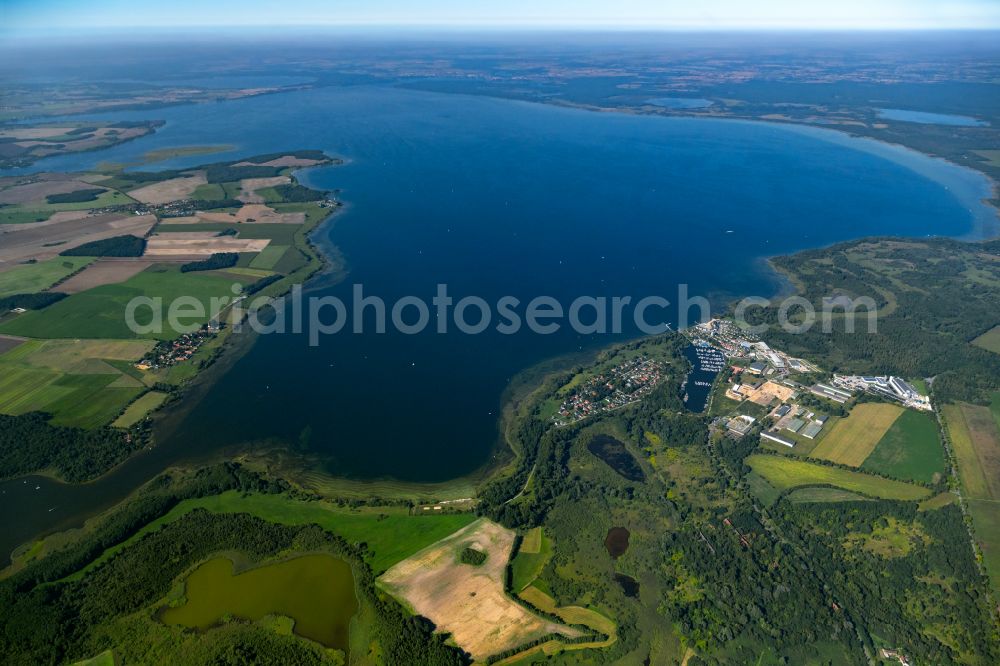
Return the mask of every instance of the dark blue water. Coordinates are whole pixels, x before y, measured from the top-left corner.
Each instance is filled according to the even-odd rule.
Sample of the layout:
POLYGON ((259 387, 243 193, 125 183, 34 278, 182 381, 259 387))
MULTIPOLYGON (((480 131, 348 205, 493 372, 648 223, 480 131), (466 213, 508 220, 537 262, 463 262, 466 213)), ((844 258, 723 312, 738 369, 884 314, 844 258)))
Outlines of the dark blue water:
MULTIPOLYGON (((455 298, 552 295, 566 304, 578 296, 663 296, 675 302, 679 283, 717 303, 745 294, 772 295, 779 286, 761 258, 870 234, 967 236, 984 233, 995 218, 979 201, 989 193, 982 176, 907 151, 820 130, 788 129, 771 124, 602 114, 494 99, 377 88, 324 89, 217 104, 115 114, 115 118, 165 118, 168 124, 154 136, 103 152, 43 160, 36 168, 77 170, 104 160, 128 163, 150 149, 193 144, 234 144, 233 157, 298 148, 319 148, 348 159, 346 166, 310 171, 308 181, 319 188, 340 188, 349 208, 319 240, 340 247, 351 269, 346 283, 313 291, 349 300, 353 283, 389 301, 411 294, 429 299, 443 282, 455 298)), ((263 440, 304 447, 331 473, 360 478, 390 477, 423 483, 467 475, 487 462, 496 444, 501 394, 513 374, 545 358, 607 344, 614 336, 582 336, 565 329, 553 334, 337 334, 310 348, 304 335, 266 335, 188 411, 175 413, 153 452, 132 460, 98 483, 73 488, 47 482, 15 503, 5 502, 3 519, 13 544, 42 529, 67 524, 115 500, 171 463, 263 440)), ((206 160, 197 156, 156 165, 161 168, 194 165, 206 160)), ((620 337, 637 334, 628 324, 620 337)))

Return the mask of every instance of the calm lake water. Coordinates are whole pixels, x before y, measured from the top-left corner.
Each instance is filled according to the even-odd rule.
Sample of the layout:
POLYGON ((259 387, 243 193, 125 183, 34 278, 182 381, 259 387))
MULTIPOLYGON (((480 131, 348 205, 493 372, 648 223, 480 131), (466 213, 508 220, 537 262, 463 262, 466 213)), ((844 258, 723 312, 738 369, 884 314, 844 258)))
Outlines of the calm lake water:
POLYGON ((700 98, 668 97, 648 99, 646 103, 656 106, 672 109, 697 109, 706 108, 714 104, 711 100, 700 98))
MULTIPOLYGON (((676 303, 678 283, 720 304, 740 295, 771 295, 780 287, 762 258, 871 234, 976 236, 995 231, 996 217, 979 201, 989 193, 983 176, 909 151, 822 130, 757 123, 596 113, 497 99, 370 87, 322 89, 215 104, 113 114, 119 119, 164 118, 168 124, 154 135, 101 152, 43 160, 35 169, 84 169, 102 161, 129 162, 151 149, 198 144, 234 144, 235 152, 174 160, 156 166, 163 169, 287 149, 318 148, 350 160, 346 165, 310 171, 305 180, 316 187, 338 189, 349 206, 316 240, 341 248, 351 270, 345 283, 332 286, 322 280, 309 287, 314 295, 335 295, 349 304, 354 283, 391 303, 408 294, 430 299, 441 282, 455 299, 474 294, 492 303, 505 294, 525 301, 546 294, 567 305, 577 296, 662 296, 676 303)), ((83 517, 113 503, 170 464, 240 450, 253 441, 304 447, 328 473, 364 479, 386 477, 430 483, 469 474, 489 461, 496 444, 501 394, 513 374, 546 358, 604 345, 637 332, 628 317, 622 335, 579 335, 565 328, 552 335, 448 332, 337 334, 311 348, 305 335, 266 335, 190 407, 172 413, 157 433, 157 448, 133 459, 99 482, 71 487, 35 477, 0 484, 0 512, 5 528, 0 547, 9 549, 38 532, 80 523, 83 517)))
POLYGON ((943 114, 900 109, 889 109, 878 109, 878 116, 885 119, 917 123, 972 127, 984 127, 990 124, 972 117, 952 114, 943 114))
POLYGON ((189 575, 185 582, 185 604, 162 610, 160 618, 164 623, 181 625, 200 630, 208 629, 229 615, 248 620, 255 621, 269 615, 292 617, 296 634, 334 648, 348 650, 350 620, 358 608, 352 571, 345 561, 326 554, 315 554, 254 568, 233 576, 233 562, 224 556, 203 563, 189 575))

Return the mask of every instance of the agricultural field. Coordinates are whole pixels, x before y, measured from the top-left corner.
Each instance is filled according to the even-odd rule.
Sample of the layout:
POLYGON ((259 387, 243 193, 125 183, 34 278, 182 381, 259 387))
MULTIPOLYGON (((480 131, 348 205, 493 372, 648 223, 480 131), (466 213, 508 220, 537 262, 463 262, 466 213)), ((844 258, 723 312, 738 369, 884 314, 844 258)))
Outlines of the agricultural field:
POLYGON ((995 353, 1000 354, 1000 326, 997 326, 972 341, 972 344, 979 347, 995 353))
POLYGON ((958 496, 952 492, 943 492, 921 502, 918 506, 918 511, 930 511, 942 508, 958 501, 958 496))
POLYGON ((862 465, 862 469, 894 478, 924 482, 933 482, 945 472, 944 450, 939 435, 937 422, 932 414, 913 410, 905 410, 888 430, 862 465))
POLYGON ((247 513, 268 521, 292 525, 306 525, 314 523, 355 543, 366 543, 368 551, 367 561, 377 575, 424 548, 468 525, 476 519, 472 514, 432 514, 411 516, 404 507, 379 507, 350 509, 324 503, 295 500, 283 496, 258 494, 246 495, 231 491, 216 495, 183 501, 161 518, 145 526, 128 540, 108 550, 85 569, 73 576, 78 577, 145 535, 179 519, 195 509, 204 509, 213 513, 247 513))
POLYGON ((57 291, 61 293, 72 294, 81 292, 99 286, 123 282, 153 265, 153 261, 145 260, 138 258, 128 258, 126 259, 101 259, 88 265, 81 271, 59 284, 57 291))
POLYGON ((249 267, 269 270, 274 268, 289 248, 288 245, 269 245, 263 248, 251 262, 249 267))
POLYGON ((520 592, 533 582, 540 574, 542 569, 552 556, 552 543, 545 535, 542 527, 536 527, 529 531, 525 536, 518 551, 511 564, 512 573, 511 578, 511 587, 513 591, 520 592))
POLYGON ((895 405, 879 403, 864 403, 856 406, 847 417, 837 422, 826 437, 812 450, 810 457, 821 459, 854 467, 860 467, 873 451, 896 420, 903 413, 904 409, 895 405))
POLYGON ((980 546, 993 590, 1000 595, 1000 429, 1000 394, 994 393, 991 407, 963 404, 945 406, 942 411, 958 465, 959 476, 972 518, 976 539, 980 546))
POLYGON ((781 490, 786 490, 808 486, 833 486, 872 497, 901 500, 919 500, 931 495, 928 489, 907 483, 891 480, 876 476, 798 460, 782 456, 757 454, 746 458, 747 464, 770 483, 781 490))
MULTIPOLYGON (((58 257, 32 264, 21 264, 0 272, 0 298, 18 294, 34 293, 46 290, 56 283, 81 270, 95 260, 89 257, 58 257)), ((0 269, 5 268, 0 262, 0 269)))
POLYGON ((513 649, 543 637, 558 634, 571 638, 582 635, 579 630, 544 619, 530 612, 507 595, 504 588, 505 573, 515 538, 514 532, 486 519, 481 519, 395 565, 379 578, 380 585, 416 612, 430 619, 442 631, 450 633, 457 644, 478 660, 500 652, 513 649), (487 554, 485 562, 478 566, 462 563, 458 556, 465 547, 487 554))
POLYGON ((143 238, 157 221, 155 215, 137 215, 125 213, 112 213, 88 215, 86 210, 73 213, 58 213, 46 222, 21 225, 0 225, 0 266, 20 264, 33 260, 40 262, 58 257, 59 253, 90 242, 128 234, 143 238))
MULTIPOLYGON (((177 265, 156 264, 120 284, 105 285, 72 295, 42 310, 24 313, 0 324, 0 333, 37 338, 61 338, 130 339, 138 337, 157 339, 173 339, 179 334, 169 328, 165 311, 162 330, 138 335, 129 328, 125 319, 126 305, 137 296, 161 298, 165 309, 175 299, 184 296, 194 297, 203 305, 206 316, 186 318, 181 322, 203 324, 209 320, 208 313, 212 298, 232 298, 232 280, 209 272, 182 272, 177 265)), ((148 307, 136 314, 140 323, 148 323, 150 315, 148 307)))
POLYGON ((132 198, 114 189, 106 189, 96 186, 84 184, 77 192, 82 192, 90 189, 102 191, 91 200, 59 202, 54 198, 49 198, 17 204, 7 204, 0 207, 0 224, 16 224, 39 223, 52 219, 55 214, 78 211, 87 211, 92 209, 126 205, 136 203, 132 198))
POLYGON ((112 424, 114 427, 128 428, 142 420, 148 413, 154 410, 161 405, 168 395, 157 391, 151 391, 143 395, 129 406, 112 424))
POLYGON ((30 340, 0 356, 0 413, 16 415, 34 411, 44 411, 53 414, 52 424, 88 428, 105 425, 117 416, 128 404, 146 390, 141 382, 112 365, 109 361, 136 361, 153 345, 144 341, 129 342, 97 340, 30 340))

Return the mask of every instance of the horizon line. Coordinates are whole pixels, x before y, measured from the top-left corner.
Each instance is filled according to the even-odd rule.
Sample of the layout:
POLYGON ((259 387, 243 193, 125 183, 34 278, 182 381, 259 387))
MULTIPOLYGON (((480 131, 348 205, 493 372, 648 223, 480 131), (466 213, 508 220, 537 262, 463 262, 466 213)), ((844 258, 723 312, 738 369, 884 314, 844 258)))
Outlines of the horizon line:
MULTIPOLYGON (((296 30, 317 31, 340 30, 360 30, 373 32, 381 30, 421 32, 425 31, 522 32, 581 32, 612 33, 616 32, 647 33, 760 33, 769 32, 792 33, 901 33, 1000 32, 1000 25, 976 25, 939 27, 886 25, 821 27, 806 25, 788 25, 776 24, 712 26, 708 24, 698 25, 619 23, 606 24, 584 23, 437 23, 330 22, 305 24, 292 23, 279 25, 260 23, 226 24, 182 24, 162 25, 142 24, 126 25, 29 27, 0 29, 0 37, 42 36, 58 33, 102 33, 140 30, 144 32, 213 31, 269 31, 296 30)), ((87 38, 88 34, 78 34, 81 39, 87 38)))

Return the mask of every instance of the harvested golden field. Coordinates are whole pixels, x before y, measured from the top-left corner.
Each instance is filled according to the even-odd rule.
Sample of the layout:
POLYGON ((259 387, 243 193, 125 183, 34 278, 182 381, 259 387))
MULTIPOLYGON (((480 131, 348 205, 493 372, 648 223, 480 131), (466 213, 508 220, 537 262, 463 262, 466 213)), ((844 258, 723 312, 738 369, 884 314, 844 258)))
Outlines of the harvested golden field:
POLYGON ((516 648, 550 634, 561 634, 568 637, 581 636, 580 631, 537 616, 507 595, 504 589, 505 572, 513 547, 516 533, 486 519, 480 519, 395 565, 378 579, 382 587, 405 603, 417 613, 430 619, 442 631, 450 633, 457 644, 478 660, 503 651, 516 648), (481 565, 464 564, 459 558, 466 547, 488 555, 481 565))
POLYGON ((847 418, 839 420, 830 432, 811 452, 811 457, 830 461, 855 467, 860 467, 868 457, 885 434, 904 410, 896 405, 876 403, 867 403, 856 406, 847 418))
POLYGON ((231 236, 219 236, 212 232, 173 232, 154 236, 149 239, 144 256, 153 257, 185 256, 196 255, 210 255, 215 253, 234 252, 259 252, 267 246, 271 239, 243 239, 231 236))
POLYGON ((190 176, 180 177, 153 183, 127 192, 130 197, 147 204, 164 204, 190 197, 197 187, 208 183, 203 173, 199 173, 190 176))

